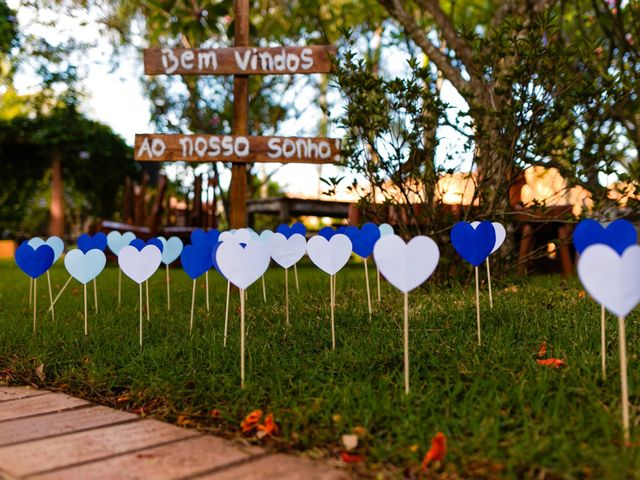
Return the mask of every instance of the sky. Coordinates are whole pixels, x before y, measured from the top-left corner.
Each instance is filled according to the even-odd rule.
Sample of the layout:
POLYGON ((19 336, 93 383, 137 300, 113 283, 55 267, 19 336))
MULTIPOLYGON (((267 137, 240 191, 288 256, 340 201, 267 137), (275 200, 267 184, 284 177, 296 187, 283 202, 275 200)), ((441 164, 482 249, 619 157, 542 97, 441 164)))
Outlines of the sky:
MULTIPOLYGON (((128 144, 133 145, 135 133, 157 133, 150 122, 150 105, 144 94, 141 81, 144 75, 142 64, 142 46, 133 45, 119 55, 117 69, 111 64, 112 48, 108 38, 101 33, 97 21, 99 11, 82 12, 74 17, 42 14, 36 23, 34 10, 20 5, 19 0, 8 0, 9 6, 18 12, 18 20, 24 33, 31 34, 44 38, 51 43, 64 41, 71 37, 94 45, 88 53, 75 61, 86 69, 86 77, 81 84, 88 95, 80 107, 88 117, 106 124, 123 137, 128 144), (51 21, 54 25, 48 26, 42 25, 43 21, 51 21)), ((293 195, 304 192, 306 196, 321 189, 317 165, 291 164, 284 165, 266 164, 266 171, 278 170, 272 179, 284 187, 285 192, 293 195)), ((275 134, 285 136, 315 135, 321 114, 319 107, 308 102, 316 95, 297 94, 296 107, 304 113, 299 119, 284 121, 275 134)), ((452 129, 444 127, 439 130, 440 144, 436 156, 437 163, 446 164, 445 154, 459 154, 455 164, 462 164, 463 169, 470 169, 471 159, 461 152, 464 139, 452 129)), ((383 67, 390 73, 401 73, 406 66, 406 53, 387 51, 382 60, 383 67)), ((27 93, 38 87, 37 80, 26 67, 14 80, 19 93, 27 93)), ((449 82, 445 81, 441 93, 442 99, 456 109, 466 110, 466 104, 449 82)), ((330 165, 324 165, 321 172, 324 177, 346 175, 345 183, 350 183, 351 176, 349 172, 330 165)), ((184 170, 168 167, 167 174, 175 179, 184 170)), ((339 138, 341 133, 333 128, 329 136, 339 138)), ((221 180, 224 186, 229 180, 228 172, 221 180)), ((291 90, 288 95, 296 94, 291 90)))

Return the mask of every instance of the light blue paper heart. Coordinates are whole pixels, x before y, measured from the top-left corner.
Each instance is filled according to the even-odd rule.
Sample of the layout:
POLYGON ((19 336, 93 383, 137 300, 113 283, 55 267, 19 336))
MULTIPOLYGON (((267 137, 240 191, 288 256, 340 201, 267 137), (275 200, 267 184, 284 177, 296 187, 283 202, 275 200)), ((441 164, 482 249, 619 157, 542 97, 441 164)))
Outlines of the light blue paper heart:
POLYGON ((63 240, 59 237, 55 236, 51 236, 45 241, 39 237, 35 237, 29 240, 28 243, 32 248, 36 249, 40 246, 44 244, 49 245, 53 249, 54 253, 54 263, 59 259, 62 254, 64 250, 64 244, 63 240))
POLYGON ((394 230, 392 226, 387 223, 383 223, 378 226, 380 233, 380 237, 384 236, 394 234, 394 230))
POLYGON ((162 263, 168 265, 175 261, 180 255, 182 251, 184 246, 182 240, 178 237, 174 236, 167 239, 163 237, 156 237, 163 243, 162 258, 162 263))
POLYGON ((64 264, 66 269, 70 275, 81 283, 86 284, 98 276, 102 271, 106 264, 106 256, 101 250, 97 249, 90 250, 85 254, 79 249, 75 249, 67 253, 64 259, 64 264))
POLYGON ((132 232, 126 232, 123 234, 117 231, 111 231, 107 236, 107 244, 110 250, 117 256, 122 248, 130 244, 130 242, 134 240, 137 236, 132 232))

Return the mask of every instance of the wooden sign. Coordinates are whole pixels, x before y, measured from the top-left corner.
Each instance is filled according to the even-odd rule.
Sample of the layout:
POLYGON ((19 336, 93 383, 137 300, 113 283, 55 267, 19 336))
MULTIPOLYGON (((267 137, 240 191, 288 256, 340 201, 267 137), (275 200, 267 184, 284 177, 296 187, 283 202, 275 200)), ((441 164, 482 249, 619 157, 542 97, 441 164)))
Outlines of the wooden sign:
POLYGON ((336 50, 334 46, 313 46, 299 47, 274 47, 270 48, 240 47, 213 49, 200 48, 190 49, 151 48, 144 51, 144 74, 191 75, 214 74, 227 74, 238 75, 261 74, 329 73, 332 69, 331 56, 335 54, 336 50))
POLYGON ((225 162, 248 163, 253 162, 306 163, 320 164, 337 162, 340 158, 340 141, 336 139, 317 137, 283 137, 267 136, 184 134, 135 134, 135 161, 158 161, 225 162))

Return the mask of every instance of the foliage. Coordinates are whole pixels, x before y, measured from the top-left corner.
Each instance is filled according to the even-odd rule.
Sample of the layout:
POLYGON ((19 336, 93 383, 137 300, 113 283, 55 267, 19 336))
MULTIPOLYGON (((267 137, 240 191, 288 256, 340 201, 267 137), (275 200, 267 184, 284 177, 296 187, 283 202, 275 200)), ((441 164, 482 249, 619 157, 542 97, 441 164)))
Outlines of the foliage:
POLYGON ((116 199, 126 176, 136 174, 136 166, 133 161, 131 148, 108 127, 88 119, 78 112, 75 107, 62 105, 55 108, 47 114, 35 117, 17 117, 9 121, 2 122, 0 129, 0 175, 3 179, 3 187, 0 201, 1 235, 16 234, 24 230, 34 233, 44 231, 48 217, 49 187, 48 182, 53 153, 59 151, 62 160, 68 221, 78 229, 89 216, 106 217, 112 215, 118 207, 116 199))

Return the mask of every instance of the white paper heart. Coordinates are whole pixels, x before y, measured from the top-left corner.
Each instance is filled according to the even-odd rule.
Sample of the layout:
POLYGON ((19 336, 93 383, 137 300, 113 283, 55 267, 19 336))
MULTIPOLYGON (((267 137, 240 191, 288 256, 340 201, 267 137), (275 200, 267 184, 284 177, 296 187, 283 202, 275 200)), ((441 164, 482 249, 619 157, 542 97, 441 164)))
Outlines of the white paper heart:
POLYGON ((65 255, 64 262, 65 267, 70 275, 81 283, 85 284, 96 278, 103 270, 106 264, 106 256, 101 250, 97 249, 90 250, 85 254, 79 249, 73 249, 65 255))
POLYGON ((107 244, 110 250, 117 256, 122 248, 129 245, 131 241, 135 239, 136 235, 132 232, 126 232, 122 234, 117 231, 112 231, 107 234, 107 244))
POLYGON ((418 287, 431 276, 438 264, 440 255, 438 246, 432 239, 426 236, 416 236, 407 243, 399 236, 393 234, 386 235, 376 242, 373 254, 375 262, 383 276, 394 286, 402 292, 406 293, 418 287))
POLYGON ((219 269, 226 279, 239 288, 245 289, 262 276, 268 268, 270 261, 270 257, 269 252, 265 243, 258 241, 250 242, 244 247, 234 241, 225 241, 218 248, 216 254, 216 261, 219 269))
POLYGON ((578 275, 585 289, 591 296, 608 310, 618 316, 625 317, 640 303, 640 246, 636 245, 628 247, 621 256, 613 249, 607 245, 601 244, 595 244, 585 249, 579 258, 577 267, 578 275))
POLYGON ((307 254, 315 265, 322 270, 330 275, 334 275, 346 265, 352 253, 352 243, 346 235, 342 234, 334 234, 330 240, 318 235, 311 238, 307 243, 307 254))
POLYGON ((126 246, 121 249, 118 258, 118 263, 123 273, 139 284, 147 280, 156 272, 161 262, 162 254, 157 246, 153 245, 147 245, 142 250, 138 251, 136 247, 132 246, 126 246))
MULTIPOLYGON (((506 238, 506 231, 504 227, 501 223, 497 222, 492 222, 494 229, 496 238, 494 246, 490 254, 492 254, 501 247, 504 242, 506 238)), ((471 222, 471 226, 475 229, 481 223, 478 221, 471 222)))
POLYGON ((271 258, 283 268, 290 268, 302 258, 306 252, 306 238, 300 234, 295 234, 287 239, 282 233, 275 233, 267 240, 267 244, 271 258))
POLYGON ((247 244, 251 242, 252 238, 252 234, 249 230, 245 228, 230 230, 222 232, 220 234, 218 241, 221 242, 231 241, 237 243, 243 243, 247 244))

